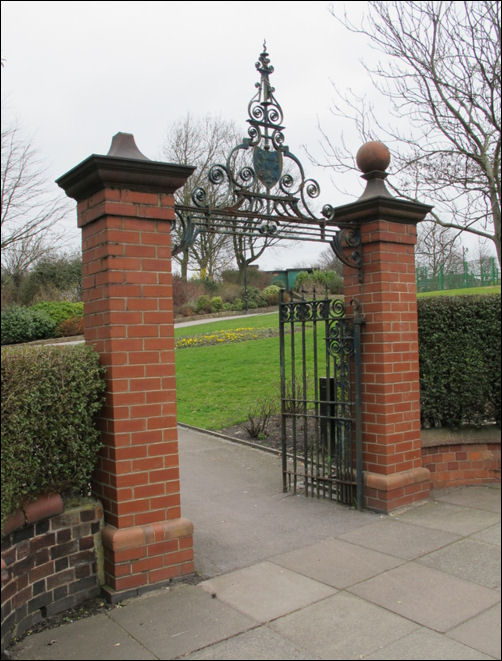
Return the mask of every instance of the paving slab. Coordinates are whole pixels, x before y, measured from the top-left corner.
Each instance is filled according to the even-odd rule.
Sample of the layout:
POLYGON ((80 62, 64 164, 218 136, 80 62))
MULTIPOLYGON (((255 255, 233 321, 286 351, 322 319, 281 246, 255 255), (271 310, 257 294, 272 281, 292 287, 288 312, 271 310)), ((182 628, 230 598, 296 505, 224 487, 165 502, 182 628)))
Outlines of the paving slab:
POLYGON ((367 579, 389 569, 402 564, 403 560, 395 557, 335 539, 323 541, 316 544, 271 558, 270 561, 338 589, 342 589, 349 586, 367 579))
POLYGON ((433 551, 459 539, 459 535, 452 533, 400 521, 389 517, 385 517, 373 523, 355 529, 338 537, 343 540, 390 555, 407 560, 411 560, 433 551))
POLYGON ((501 600, 498 592, 421 565, 413 561, 350 588, 349 591, 382 606, 411 620, 439 632, 444 632, 477 615, 501 600))
POLYGON ((447 632, 447 636, 479 650, 484 653, 496 659, 501 659, 501 604, 499 603, 466 622, 447 632))
POLYGON ((213 598, 206 592, 193 585, 180 584, 172 588, 152 592, 136 598, 123 608, 110 611, 110 618, 127 631, 141 644, 148 648, 158 659, 173 659, 253 628, 258 623, 218 600, 213 598))
POLYGON ((471 508, 440 501, 430 501, 425 504, 411 508, 401 513, 395 515, 394 519, 412 524, 441 530, 465 536, 492 526, 500 521, 500 513, 471 508))
POLYGON ((290 641, 270 630, 266 624, 257 628, 206 648, 198 652, 182 657, 186 659, 242 660, 257 659, 255 660, 317 660, 321 658, 314 655, 306 649, 296 645, 290 641))
POLYGON ((327 537, 335 537, 379 518, 372 512, 360 512, 336 503, 283 492, 280 461, 274 455, 194 431, 180 428, 180 448, 181 502, 183 515, 194 523, 195 569, 201 577, 207 578, 239 569, 292 549, 310 545, 327 537))
POLYGON ((397 641, 383 647, 378 652, 367 655, 364 659, 374 659, 403 661, 402 659, 422 661, 437 660, 451 661, 452 659, 459 660, 475 660, 492 659, 493 657, 482 653, 478 650, 449 639, 442 635, 431 630, 422 628, 407 635, 397 641))
POLYGON ((485 542, 494 545, 501 546, 501 524, 499 523, 495 525, 485 529, 470 536, 472 539, 485 542))
POLYGON ((199 587, 229 605, 259 622, 264 623, 332 595, 336 592, 333 588, 313 580, 269 562, 262 562, 255 565, 226 574, 200 583, 199 587))
POLYGON ((489 484, 481 486, 467 486, 433 491, 435 501, 446 502, 471 508, 484 510, 500 514, 501 510, 501 484, 489 484))
POLYGON ((100 614, 52 629, 45 630, 39 633, 26 637, 16 646, 10 650, 12 659, 37 661, 41 660, 64 661, 122 660, 131 659, 148 660, 157 658, 153 653, 130 635, 118 624, 114 622, 105 614, 100 614))
POLYGON ((398 639, 417 628, 415 623, 376 606, 345 592, 340 592, 333 596, 299 611, 273 621, 268 625, 276 632, 299 645, 307 643, 310 651, 323 659, 360 659, 372 652, 398 639))
POLYGON ((419 563, 486 587, 501 591, 501 562, 499 553, 493 553, 493 545, 468 538, 455 542, 439 550, 417 559, 419 563))

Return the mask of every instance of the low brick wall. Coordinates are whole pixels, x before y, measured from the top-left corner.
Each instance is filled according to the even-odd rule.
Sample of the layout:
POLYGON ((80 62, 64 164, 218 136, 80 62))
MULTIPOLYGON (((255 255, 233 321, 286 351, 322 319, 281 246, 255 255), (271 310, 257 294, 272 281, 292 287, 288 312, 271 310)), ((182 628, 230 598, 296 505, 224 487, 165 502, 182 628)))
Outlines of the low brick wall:
POLYGON ((59 495, 54 494, 42 498, 9 516, 2 531, 2 617, 2 651, 8 646, 14 637, 20 636, 41 620, 69 608, 74 607, 86 600, 99 594, 103 580, 103 559, 101 533, 103 526, 103 511, 100 502, 90 498, 64 503, 59 495))
POLYGON ((422 430, 422 454, 423 466, 430 470, 431 488, 440 488, 500 482, 501 472, 501 450, 500 429, 493 428, 481 430, 465 430, 453 432, 446 430, 422 430))

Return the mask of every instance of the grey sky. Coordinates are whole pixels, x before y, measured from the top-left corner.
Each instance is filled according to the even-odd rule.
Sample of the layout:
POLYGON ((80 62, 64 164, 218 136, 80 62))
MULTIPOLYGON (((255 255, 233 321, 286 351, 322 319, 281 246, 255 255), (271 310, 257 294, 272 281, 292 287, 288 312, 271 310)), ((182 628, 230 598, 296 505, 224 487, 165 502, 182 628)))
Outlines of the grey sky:
MULTIPOLYGON (((326 203, 337 205, 352 201, 334 190, 327 171, 311 165, 302 145, 320 155, 318 122, 335 141, 343 128, 329 110, 333 97, 332 80, 342 90, 350 87, 362 94, 372 86, 359 60, 370 52, 361 38, 347 32, 329 13, 329 1, 218 2, 22 2, 2 1, 2 98, 5 117, 14 117, 46 163, 52 181, 93 153, 106 154, 113 135, 119 131, 133 133, 140 150, 151 159, 160 159, 164 137, 170 125, 190 112, 194 117, 210 114, 234 121, 247 135, 247 106, 259 77, 254 65, 265 41, 275 71, 271 79, 284 112, 286 142, 303 163, 308 177, 316 178, 321 185, 320 206, 326 203)), ((326 245, 309 244, 272 253, 258 262, 264 268, 306 266, 326 245)), ((357 196, 363 191, 363 181, 351 173, 343 185, 357 196)), ((74 216, 67 220, 67 236, 75 247, 81 241, 74 216)), ((366 2, 346 2, 347 10, 358 17, 366 2)), ((360 146, 357 136, 346 135, 354 156, 360 146)))

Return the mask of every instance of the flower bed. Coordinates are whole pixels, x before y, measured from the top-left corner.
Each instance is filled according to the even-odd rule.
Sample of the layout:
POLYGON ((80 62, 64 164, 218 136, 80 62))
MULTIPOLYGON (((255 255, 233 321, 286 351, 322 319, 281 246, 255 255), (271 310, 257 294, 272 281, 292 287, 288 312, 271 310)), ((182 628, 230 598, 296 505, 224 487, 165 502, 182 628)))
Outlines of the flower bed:
POLYGON ((254 328, 238 328, 236 329, 215 331, 209 334, 199 334, 188 336, 184 336, 177 339, 175 345, 176 349, 180 349, 219 344, 239 342, 260 339, 268 337, 273 337, 278 334, 278 330, 270 328, 266 329, 254 328))

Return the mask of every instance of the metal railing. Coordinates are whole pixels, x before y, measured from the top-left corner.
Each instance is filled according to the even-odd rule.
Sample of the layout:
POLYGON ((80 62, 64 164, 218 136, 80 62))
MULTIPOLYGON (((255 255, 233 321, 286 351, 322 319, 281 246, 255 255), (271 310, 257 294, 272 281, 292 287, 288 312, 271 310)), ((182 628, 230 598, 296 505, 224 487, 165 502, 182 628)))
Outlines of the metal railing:
POLYGON ((493 257, 482 261, 464 261, 457 269, 447 270, 440 266, 435 272, 431 268, 417 266, 416 271, 416 277, 417 291, 422 292, 442 290, 470 288, 484 286, 491 286, 500 284, 500 272, 496 259, 493 257))

